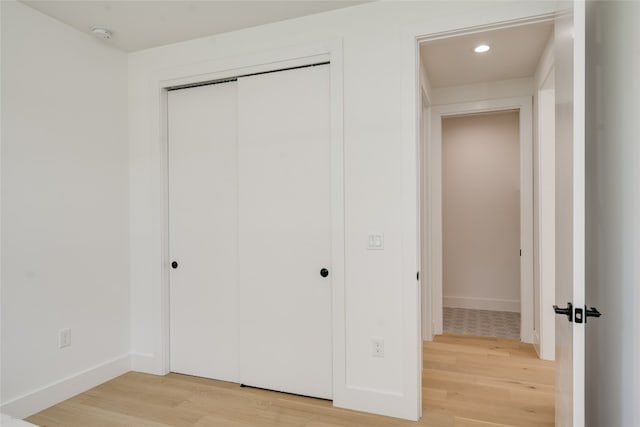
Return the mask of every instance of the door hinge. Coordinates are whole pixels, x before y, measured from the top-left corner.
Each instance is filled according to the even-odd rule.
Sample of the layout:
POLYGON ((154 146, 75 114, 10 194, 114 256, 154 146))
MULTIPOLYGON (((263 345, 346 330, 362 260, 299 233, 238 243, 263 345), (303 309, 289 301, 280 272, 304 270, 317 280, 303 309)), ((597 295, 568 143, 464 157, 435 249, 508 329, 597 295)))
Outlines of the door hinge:
POLYGON ((520 249, 519 254, 521 257, 522 255, 522 249, 520 249))

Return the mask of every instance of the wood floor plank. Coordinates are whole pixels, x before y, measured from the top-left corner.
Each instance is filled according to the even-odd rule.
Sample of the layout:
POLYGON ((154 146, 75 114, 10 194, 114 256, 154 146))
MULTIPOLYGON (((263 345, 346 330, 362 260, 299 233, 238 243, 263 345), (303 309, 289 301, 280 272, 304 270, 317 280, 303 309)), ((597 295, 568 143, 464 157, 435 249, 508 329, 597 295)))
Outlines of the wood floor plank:
POLYGON ((411 426, 462 427, 549 426, 554 424, 555 363, 539 360, 532 346, 516 341, 495 338, 443 335, 423 344, 423 418, 417 423, 336 408, 328 401, 251 388, 242 388, 237 384, 177 374, 161 376, 130 372, 32 416, 26 420, 39 426, 54 427, 219 427, 406 427, 411 426))

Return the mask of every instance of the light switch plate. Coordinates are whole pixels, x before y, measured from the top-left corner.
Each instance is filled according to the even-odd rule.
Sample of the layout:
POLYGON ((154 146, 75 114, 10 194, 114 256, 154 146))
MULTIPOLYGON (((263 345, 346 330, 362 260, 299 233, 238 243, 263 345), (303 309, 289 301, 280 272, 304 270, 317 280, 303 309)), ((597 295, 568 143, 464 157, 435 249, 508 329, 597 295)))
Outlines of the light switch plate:
POLYGON ((370 250, 383 250, 384 248, 384 235, 381 233, 370 233, 368 236, 368 241, 367 248, 370 250))

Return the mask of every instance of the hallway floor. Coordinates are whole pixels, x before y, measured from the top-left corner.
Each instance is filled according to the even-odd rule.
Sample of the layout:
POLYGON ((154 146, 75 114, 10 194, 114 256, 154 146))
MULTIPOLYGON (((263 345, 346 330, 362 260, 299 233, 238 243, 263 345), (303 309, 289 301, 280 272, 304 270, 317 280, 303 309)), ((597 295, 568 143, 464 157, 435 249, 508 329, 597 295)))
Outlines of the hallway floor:
POLYGON ((436 336, 432 342, 425 342, 423 346, 423 406, 425 414, 452 416, 453 423, 443 425, 465 426, 553 426, 555 422, 555 363, 539 359, 532 345, 513 340, 494 338, 454 335, 436 336))
POLYGON ((130 372, 32 416, 26 420, 39 426, 56 427, 168 427, 220 427, 278 426, 289 427, 398 427, 421 426, 441 427, 500 426, 552 426, 554 422, 554 363, 539 360, 532 346, 511 340, 450 335, 444 335, 424 343, 423 398, 423 417, 418 423, 335 408, 327 401, 250 388, 241 388, 236 384, 176 374, 159 376, 130 372))
POLYGON ((502 338, 520 340, 520 313, 459 308, 443 307, 443 329, 445 334, 454 334, 480 336, 502 338))

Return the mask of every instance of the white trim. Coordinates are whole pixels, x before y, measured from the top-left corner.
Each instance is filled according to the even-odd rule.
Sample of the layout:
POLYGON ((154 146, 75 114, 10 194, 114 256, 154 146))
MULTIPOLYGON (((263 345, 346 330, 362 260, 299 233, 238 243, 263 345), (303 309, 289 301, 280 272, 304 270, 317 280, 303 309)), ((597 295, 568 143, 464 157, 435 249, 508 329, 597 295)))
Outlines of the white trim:
POLYGON ((520 195, 521 199, 520 220, 521 227, 520 238, 522 252, 521 261, 521 281, 520 285, 521 301, 521 340, 529 343, 533 342, 533 205, 532 96, 528 96, 431 107, 431 139, 426 149, 429 160, 427 182, 429 193, 426 212, 430 235, 429 246, 431 273, 427 278, 432 294, 433 334, 441 334, 443 329, 442 308, 443 301, 442 286, 442 164, 441 152, 442 142, 442 117, 516 109, 520 111, 520 195))
POLYGON ((36 427, 35 425, 22 420, 11 417, 5 414, 0 414, 0 426, 7 427, 36 427))
POLYGON ((334 42, 328 53, 330 57, 331 105, 331 196, 332 200, 331 219, 332 240, 331 255, 333 296, 332 297, 333 325, 333 401, 335 406, 340 405, 351 406, 350 397, 346 391, 347 386, 346 369, 346 324, 345 295, 345 211, 344 188, 344 136, 343 119, 344 115, 343 82, 343 49, 341 40, 334 42))
POLYGON ((536 172, 538 184, 538 243, 538 266, 539 306, 538 310, 539 328, 538 353, 541 359, 550 360, 555 360, 555 314, 551 308, 555 301, 555 89, 544 89, 538 91, 538 139, 537 143, 538 155, 538 168, 536 172))
MULTIPOLYGON (((157 184, 158 216, 154 219, 157 225, 154 229, 160 242, 160 253, 155 254, 157 258, 155 276, 159 285, 155 290, 153 317, 161 332, 154 338, 154 354, 137 355, 134 360, 135 367, 141 371, 163 375, 170 372, 169 299, 168 190, 167 143, 166 127, 167 109, 167 88, 189 84, 233 77, 240 75, 330 61, 331 107, 332 126, 331 133, 331 192, 333 307, 333 397, 335 406, 357 408, 359 404, 349 391, 346 381, 346 333, 344 280, 345 276, 344 197, 343 126, 343 51, 341 38, 323 42, 275 50, 254 54, 159 70, 149 78, 154 95, 150 105, 151 111, 158 111, 152 116, 151 129, 152 138, 160 145, 160 158, 157 164, 158 178, 157 184)), ((371 408, 370 412, 380 413, 380 408, 371 408)), ((372 399, 369 393, 365 399, 372 399)))
MULTIPOLYGON (((572 209, 573 213, 572 230, 572 277, 573 281, 571 285, 574 307, 582 307, 586 305, 585 294, 585 269, 586 265, 585 250, 585 239, 586 213, 585 209, 586 195, 586 147, 585 143, 586 133, 586 107, 585 103, 586 67, 586 2, 573 1, 573 72, 572 151, 573 170, 572 175, 572 209)), ((585 426, 585 323, 580 324, 573 322, 571 326, 573 340, 571 353, 573 358, 572 365, 572 374, 573 426, 585 426)), ((565 100, 556 98, 556 107, 565 100)))
POLYGON ((552 22, 556 15, 555 12, 546 12, 541 14, 503 21, 496 19, 496 21, 486 24, 474 26, 465 26, 452 30, 447 30, 439 32, 434 32, 427 34, 421 34, 416 36, 417 42, 422 42, 427 40, 432 41, 440 40, 458 36, 469 35, 495 30, 510 28, 542 22, 552 22))
POLYGON ((534 329, 533 337, 533 341, 534 349, 535 349, 538 356, 538 357, 542 359, 540 348, 540 336, 539 331, 535 330, 534 329))
POLYGON ((449 307, 482 310, 514 312, 521 313, 521 305, 520 300, 513 300, 497 299, 473 297, 465 297, 443 296, 443 307, 449 307))
MULTIPOLYGON (((422 340, 429 341, 433 340, 432 303, 432 295, 428 288, 429 280, 426 279, 431 272, 432 268, 431 263, 430 246, 425 246, 423 242, 429 242, 430 238, 430 224, 427 222, 428 216, 420 214, 420 239, 419 243, 420 263, 421 307, 421 320, 422 340)), ((422 165, 427 165, 429 160, 427 153, 427 144, 429 140, 429 134, 431 127, 431 109, 425 102, 424 96, 421 114, 421 144, 419 153, 420 159, 422 165)), ((419 166, 419 175, 420 181, 419 188, 420 192, 419 197, 421 212, 426 213, 428 208, 427 201, 431 191, 426 183, 427 171, 423 168, 419 166)))
POLYGON ((420 177, 420 137, 422 97, 419 78, 420 69, 419 50, 414 33, 407 33, 407 41, 411 40, 411 43, 404 43, 402 55, 404 59, 401 78, 402 83, 401 92, 401 117, 407 117, 409 126, 403 126, 401 150, 402 190, 402 267, 401 282, 403 346, 406 350, 403 369, 404 396, 400 401, 403 408, 398 411, 410 420, 418 420, 422 415, 422 350, 420 280, 416 280, 416 273, 420 267, 419 235, 420 227, 420 195, 418 181, 420 177), (415 400, 407 398, 415 396, 415 400))
POLYGON ((555 67, 554 36, 552 32, 546 44, 538 64, 538 66, 534 75, 534 80, 538 89, 546 88, 544 83, 548 81, 553 74, 555 67))
POLYGON ((124 354, 44 386, 3 403, 0 408, 0 412, 4 413, 16 418, 23 418, 27 417, 74 396, 130 371, 130 354, 124 354))
POLYGON ((153 354, 149 354, 132 352, 131 355, 131 370, 139 372, 154 372, 154 362, 155 362, 153 354))
POLYGON ((535 332, 534 345, 540 358, 546 360, 555 360, 555 314, 551 307, 555 302, 555 52, 554 35, 551 34, 543 52, 534 76, 537 94, 536 111, 536 136, 534 146, 537 159, 537 170, 533 172, 538 194, 536 208, 538 217, 537 231, 538 245, 535 249, 538 262, 533 267, 537 269, 538 280, 533 287, 538 289, 538 328, 535 332))

